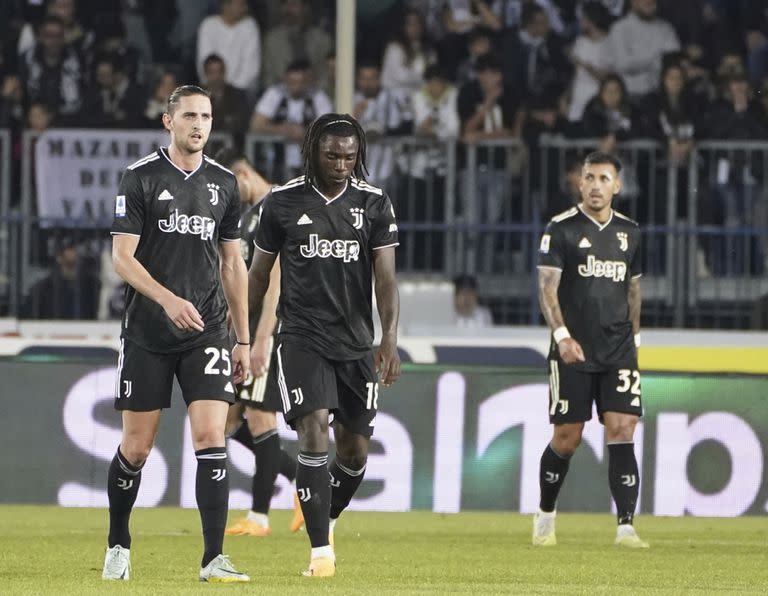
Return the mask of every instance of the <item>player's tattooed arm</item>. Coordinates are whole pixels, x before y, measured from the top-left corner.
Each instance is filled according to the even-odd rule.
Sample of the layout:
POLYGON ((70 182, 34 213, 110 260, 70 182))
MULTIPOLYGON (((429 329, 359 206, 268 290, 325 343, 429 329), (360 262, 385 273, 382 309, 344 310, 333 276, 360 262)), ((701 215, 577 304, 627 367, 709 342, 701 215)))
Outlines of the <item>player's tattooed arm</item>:
POLYGON ((562 273, 562 271, 554 268, 539 268, 538 273, 539 302, 542 313, 551 330, 554 330, 565 325, 559 302, 557 293, 562 273))
MULTIPOLYGON (((565 326, 564 320, 558 298, 557 293, 562 273, 560 270, 552 268, 540 268, 538 276, 539 286, 539 301, 542 312, 550 328, 553 332, 557 329, 565 326)), ((583 350, 578 341, 571 337, 566 337, 557 342, 558 351, 564 363, 569 364, 586 361, 583 350)))
POLYGON ((375 278, 375 287, 377 306, 382 327, 382 337, 379 349, 375 357, 377 371, 380 376, 382 384, 386 386, 390 385, 396 381, 400 374, 400 360, 397 348, 397 329, 399 317, 399 295, 395 271, 395 251, 394 246, 373 250, 373 263, 375 278))
POLYGON ((641 296, 640 277, 635 277, 630 280, 628 298, 630 319, 632 323, 633 332, 636 336, 640 331, 640 326, 641 304, 642 300, 641 296))

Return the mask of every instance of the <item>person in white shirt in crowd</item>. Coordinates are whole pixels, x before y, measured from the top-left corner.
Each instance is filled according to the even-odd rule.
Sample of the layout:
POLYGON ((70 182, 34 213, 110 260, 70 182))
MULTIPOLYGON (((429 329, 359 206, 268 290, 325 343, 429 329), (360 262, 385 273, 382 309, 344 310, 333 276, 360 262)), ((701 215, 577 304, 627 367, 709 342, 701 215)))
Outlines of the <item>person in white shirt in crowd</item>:
POLYGON ((631 0, 631 12, 623 18, 615 22, 610 31, 610 56, 614 70, 623 78, 629 94, 633 99, 637 99, 655 90, 659 84, 663 55, 680 50, 680 43, 674 28, 667 22, 657 17, 657 0, 631 0))
POLYGON ((257 88, 261 65, 261 46, 259 25, 253 17, 248 14, 248 5, 246 0, 219 0, 220 14, 207 17, 200 24, 197 41, 197 72, 200 80, 205 80, 204 62, 207 57, 213 54, 220 56, 224 61, 227 74, 227 82, 236 88, 251 93, 257 88))
MULTIPOLYGON (((426 35, 423 19, 419 12, 410 10, 404 14, 402 28, 395 39, 388 44, 384 52, 381 81, 383 86, 405 98, 409 98, 417 90, 421 87, 424 81, 424 73, 427 67, 436 61, 437 57, 435 51, 426 35)), ((406 119, 412 119, 412 114, 408 105, 409 111, 406 119)))
POLYGON ((353 100, 354 107, 353 114, 365 131, 368 142, 367 157, 368 179, 378 185, 384 185, 392 174, 394 167, 394 145, 377 142, 386 136, 405 132, 403 125, 403 99, 393 92, 381 86, 381 75, 379 65, 374 61, 368 60, 359 62, 356 79, 357 87, 353 100))
POLYGON ((487 307, 479 305, 479 298, 476 277, 469 275, 459 275, 454 280, 454 310, 456 326, 460 328, 471 329, 487 328, 493 326, 493 322, 490 310, 487 307))
POLYGON ((303 166, 299 143, 303 140, 307 127, 318 117, 334 110, 330 99, 325 92, 313 87, 309 61, 297 60, 288 66, 283 78, 283 83, 271 86, 266 90, 256 105, 251 120, 250 128, 253 133, 283 136, 287 142, 284 153, 278 148, 276 159, 284 159, 286 174, 285 180, 298 174, 303 166))
POLYGON ((580 23, 580 34, 577 38, 570 53, 570 58, 576 69, 572 87, 568 118, 572 122, 580 120, 585 107, 589 100, 599 92, 600 82, 611 68, 610 40, 608 34, 611 22, 611 16, 604 4, 596 0, 585 3, 582 7, 580 23))

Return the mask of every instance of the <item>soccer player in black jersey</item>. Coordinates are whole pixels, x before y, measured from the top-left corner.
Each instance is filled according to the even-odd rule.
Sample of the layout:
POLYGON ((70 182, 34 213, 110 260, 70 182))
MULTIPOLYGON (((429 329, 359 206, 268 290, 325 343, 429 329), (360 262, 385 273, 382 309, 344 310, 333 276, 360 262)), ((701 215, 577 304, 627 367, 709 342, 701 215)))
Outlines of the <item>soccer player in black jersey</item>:
MULTIPOLYGON (((227 434, 253 452, 255 460, 255 471, 252 482, 252 506, 246 517, 237 520, 224 531, 227 535, 269 536, 271 532, 268 515, 278 472, 293 482, 295 478, 297 461, 281 449, 275 413, 281 410, 279 391, 275 379, 274 365, 271 361, 273 337, 277 321, 276 315, 280 278, 279 262, 276 262, 270 275, 270 284, 259 319, 250 320, 252 342, 251 351, 251 374, 236 389, 237 402, 230 409, 227 422, 227 434)), ((237 178, 241 202, 244 209, 241 228, 241 250, 246 266, 250 266, 255 248, 254 244, 259 218, 260 203, 273 187, 253 167, 245 155, 231 148, 224 148, 216 154, 216 161, 233 172, 237 178)), ((303 516, 296 496, 294 517, 289 528, 295 532, 303 526, 303 516)))
POLYGON ((131 538, 128 527, 130 514, 138 493, 142 469, 154 443, 162 409, 170 406, 173 377, 178 379, 188 411, 197 462, 196 493, 205 546, 198 579, 215 582, 248 582, 248 576, 236 570, 222 551, 229 496, 224 435, 227 412, 235 396, 234 383, 242 381, 250 371, 247 296, 247 271, 240 253, 240 201, 235 175, 202 153, 211 130, 212 110, 208 92, 196 86, 181 86, 171 93, 163 122, 170 135, 170 144, 127 167, 116 199, 113 227, 113 262, 116 271, 127 283, 118 366, 115 407, 122 412, 123 436, 109 470, 107 484, 110 521, 108 544, 102 578, 118 580, 129 579, 131 538), (228 306, 236 339, 234 348, 228 337, 226 319, 228 306))
POLYGON ((542 311, 552 333, 549 361, 550 400, 549 417, 554 427, 553 438, 544 451, 540 465, 540 511, 534 516, 533 545, 555 545, 555 507, 558 494, 567 473, 570 459, 580 443, 585 421, 591 419, 593 401, 605 429, 609 456, 609 487, 617 508, 618 524, 616 545, 645 548, 649 545, 639 538, 632 525, 639 491, 639 473, 634 451, 633 434, 642 410, 637 348, 640 344, 640 230, 635 222, 612 209, 613 198, 620 190, 620 161, 612 155, 596 152, 587 156, 582 169, 580 187, 581 201, 577 206, 554 217, 542 237, 539 253, 539 299, 542 311))
POLYGON ((274 188, 264 201, 256 239, 256 250, 249 274, 249 305, 251 316, 260 312, 273 264, 279 252, 281 267, 281 289, 278 313, 280 321, 276 359, 284 417, 298 433, 299 451, 296 484, 312 549, 309 569, 303 573, 311 578, 335 575, 335 558, 332 541, 333 526, 362 481, 377 410, 379 382, 389 387, 400 375, 400 362, 395 341, 399 309, 394 247, 398 244, 397 227, 391 202, 385 192, 365 182, 366 139, 359 123, 347 114, 327 114, 316 119, 309 128, 303 144, 304 175, 274 188), (383 334, 379 349, 373 355, 372 286, 373 277, 383 334), (332 413, 336 450, 335 460, 328 467, 329 421, 332 413))

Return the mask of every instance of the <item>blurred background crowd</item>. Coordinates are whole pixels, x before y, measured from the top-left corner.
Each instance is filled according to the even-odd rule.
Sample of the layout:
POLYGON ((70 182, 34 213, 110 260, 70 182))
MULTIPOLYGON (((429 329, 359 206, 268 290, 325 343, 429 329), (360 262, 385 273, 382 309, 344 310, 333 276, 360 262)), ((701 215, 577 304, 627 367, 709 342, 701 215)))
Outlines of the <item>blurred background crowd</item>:
MULTIPOLYGON (((649 167, 636 152, 629 158, 624 188, 634 199, 630 214, 644 224, 669 224, 671 219, 691 217, 688 200, 679 200, 671 216, 663 203, 669 196, 651 189, 671 185, 682 197, 691 191, 692 175, 710 180, 696 204, 698 222, 713 226, 766 225, 765 153, 717 152, 706 164, 690 164, 691 153, 701 142, 765 140, 768 133, 768 0, 357 0, 356 85, 353 110, 374 142, 406 136, 459 143, 455 166, 473 176, 459 176, 457 195, 473 193, 484 198, 470 223, 544 221, 575 202, 579 152, 558 152, 558 168, 542 169, 542 138, 593 139, 597 148, 616 153, 630 140, 651 139, 660 147, 654 156, 665 168, 649 167), (539 190, 531 210, 518 205, 514 196, 539 190), (498 148, 508 141, 526 150, 511 157, 498 148), (461 149, 486 144, 486 152, 461 149)), ((167 97, 177 84, 196 82, 212 92, 215 131, 229 133, 235 145, 244 146, 247 133, 278 136, 289 142, 282 157, 285 177, 296 172, 301 162, 295 143, 315 117, 332 110, 335 92, 335 1, 310 0, 2 0, 0 8, 0 127, 11 130, 13 162, 18 167, 23 129, 43 131, 51 127, 158 128, 167 97)), ((443 201, 447 168, 444 157, 423 149, 407 154, 407 161, 384 142, 370 153, 370 178, 397 197, 429 195, 430 201, 397 205, 401 220, 439 224, 462 210, 443 201)), ((768 254, 766 236, 754 235, 737 250, 725 247, 728 240, 698 239, 695 268, 701 277, 733 274, 763 275, 768 254)), ((444 236, 426 237, 413 233, 406 269, 427 272, 444 270, 444 236)), ((480 249, 479 275, 497 270, 493 254, 506 254, 494 240, 480 249)), ((51 252, 52 262, 66 262, 71 243, 65 242, 51 252)), ((78 317, 96 317, 96 307, 79 301, 78 317)), ((30 316, 45 316, 38 304, 27 311, 30 316)), ((662 238, 654 240, 658 254, 666 254, 662 238)), ((19 176, 10 202, 17 200, 19 176)))

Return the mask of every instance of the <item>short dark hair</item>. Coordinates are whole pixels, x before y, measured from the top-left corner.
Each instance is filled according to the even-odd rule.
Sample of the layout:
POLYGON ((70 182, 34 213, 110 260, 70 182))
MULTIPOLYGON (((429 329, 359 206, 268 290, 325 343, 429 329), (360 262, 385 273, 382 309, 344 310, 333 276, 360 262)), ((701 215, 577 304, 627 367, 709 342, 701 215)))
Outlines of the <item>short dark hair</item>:
POLYGON ((285 71, 286 74, 292 72, 305 72, 310 70, 311 66, 310 62, 306 59, 300 58, 289 63, 285 71))
POLYGON ((605 152, 595 151, 586 156, 583 162, 584 166, 590 165, 607 164, 613 165, 617 173, 621 172, 622 164, 620 160, 614 155, 605 152))
POLYGON ((502 70, 501 62, 495 54, 491 53, 488 53, 478 57, 475 68, 476 72, 482 72, 490 70, 498 71, 502 70))
POLYGON ((358 157, 353 170, 353 176, 360 180, 365 181, 367 172, 366 159, 366 138, 364 130, 356 119, 349 114, 329 113, 320 116, 311 123, 305 135, 302 146, 302 154, 304 162, 304 184, 308 187, 316 183, 316 165, 320 141, 327 136, 337 136, 342 137, 355 136, 358 140, 358 157))
POLYGON ((540 13, 546 13, 546 11, 539 5, 534 2, 529 2, 531 3, 524 4, 521 12, 520 25, 522 30, 532 23, 534 18, 540 13))
POLYGON ((166 111, 168 114, 173 115, 181 97, 189 96, 200 95, 210 98, 211 97, 210 92, 196 85, 183 85, 176 88, 171 94, 168 99, 166 111))
POLYGON ((358 70, 365 68, 374 68, 380 71, 381 67, 379 61, 369 57, 370 58, 364 58, 358 61, 356 68, 358 70))
POLYGON ((434 63, 426 67, 423 77, 425 81, 434 80, 432 79, 449 80, 444 68, 438 63, 434 63))
POLYGON ((205 59, 203 63, 203 69, 207 68, 211 64, 215 62, 220 62, 226 69, 226 64, 223 58, 219 54, 213 53, 208 55, 205 59))
POLYGON ((231 169, 236 162, 245 161, 249 166, 253 167, 245 153, 233 147, 222 147, 214 156, 215 161, 226 168, 231 169))
POLYGON ((589 0, 582 5, 582 15, 586 18, 599 29, 602 31, 608 31, 610 28, 613 21, 612 15, 604 4, 597 0, 589 0))
POLYGON ((477 291, 478 286, 477 279, 473 275, 465 274, 460 274, 455 277, 453 281, 454 289, 456 293, 462 290, 469 289, 477 291))
POLYGON ((483 26, 477 26, 470 30, 467 36, 467 45, 471 44, 480 39, 485 38, 491 40, 494 38, 494 32, 490 28, 483 26))

